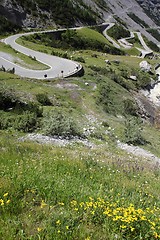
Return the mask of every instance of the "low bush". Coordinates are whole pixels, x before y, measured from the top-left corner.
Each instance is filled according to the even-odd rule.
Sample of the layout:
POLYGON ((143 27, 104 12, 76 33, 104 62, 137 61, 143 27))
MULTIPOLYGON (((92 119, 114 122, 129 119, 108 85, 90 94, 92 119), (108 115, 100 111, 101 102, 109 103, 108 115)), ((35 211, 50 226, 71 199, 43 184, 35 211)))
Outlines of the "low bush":
POLYGON ((143 130, 142 126, 141 121, 138 117, 131 117, 126 119, 124 132, 125 140, 126 143, 136 145, 144 145, 146 142, 142 135, 142 130, 143 130))
POLYGON ((72 58, 73 60, 78 62, 85 63, 85 61, 83 57, 79 56, 80 57, 74 57, 72 58))
POLYGON ((2 113, 1 112, 0 124, 0 128, 1 130, 8 129, 12 128, 12 129, 24 132, 31 132, 35 130, 38 124, 37 118, 36 114, 26 111, 21 115, 10 115, 8 116, 2 113))
POLYGON ((40 117, 42 117, 43 109, 37 104, 33 102, 25 102, 21 100, 21 99, 13 89, 6 89, 2 87, 0 90, 0 108, 1 112, 0 125, 0 129, 4 129, 13 128, 13 129, 25 132, 30 132, 34 130, 37 127, 38 123, 40 117))
POLYGON ((36 98, 38 102, 44 106, 48 106, 52 105, 52 104, 48 96, 46 96, 48 95, 44 93, 40 93, 36 95, 36 98))
POLYGON ((90 69, 102 75, 108 75, 109 73, 109 76, 111 72, 112 74, 112 70, 113 69, 109 68, 104 67, 106 68, 93 65, 91 65, 87 67, 91 68, 90 69))
POLYGON ((0 28, 0 33, 2 34, 15 33, 21 30, 21 27, 13 23, 7 19, 3 16, 1 14, 0 19, 0 23, 1 21, 0 28))
POLYGON ((115 110, 113 98, 113 90, 111 86, 107 81, 104 81, 100 83, 98 88, 97 103, 98 104, 102 105, 105 112, 110 113, 114 114, 115 112, 115 110))
MULTIPOLYGON (((24 40, 28 40, 34 42, 43 43, 44 45, 56 48, 61 48, 65 50, 68 49, 77 50, 88 49, 105 52, 106 53, 117 55, 123 55, 126 53, 120 49, 118 49, 111 45, 109 45, 104 41, 99 40, 92 38, 88 35, 86 36, 82 34, 80 34, 75 30, 71 30, 67 29, 66 31, 62 32, 60 32, 58 36, 53 33, 37 34, 37 33, 31 36, 27 36, 23 37, 24 40)), ((61 57, 68 58, 69 58, 68 54, 66 53, 60 53, 53 51, 52 50, 52 55, 57 55, 61 57)))
POLYGON ((76 123, 73 118, 71 118, 69 113, 65 112, 64 110, 62 111, 58 109, 55 109, 47 113, 46 114, 43 119, 42 122, 42 128, 44 132, 44 134, 51 136, 56 136, 67 137, 71 138, 73 136, 80 136, 81 134, 76 123))
POLYGON ((124 113, 127 115, 137 116, 138 108, 138 107, 134 101, 130 99, 126 99, 123 101, 124 107, 124 113))
POLYGON ((121 38, 128 37, 130 36, 130 32, 123 27, 124 26, 118 25, 116 25, 114 26, 107 31, 108 35, 109 35, 115 39, 117 40, 121 38))
POLYGON ((16 106, 17 103, 18 105, 19 101, 18 97, 13 89, 8 89, 2 86, 0 89, 0 109, 3 110, 7 110, 8 108, 12 108, 16 106))
POLYGON ((57 52, 53 50, 52 50, 51 54, 55 56, 58 56, 63 58, 70 59, 70 57, 66 52, 64 53, 57 52))

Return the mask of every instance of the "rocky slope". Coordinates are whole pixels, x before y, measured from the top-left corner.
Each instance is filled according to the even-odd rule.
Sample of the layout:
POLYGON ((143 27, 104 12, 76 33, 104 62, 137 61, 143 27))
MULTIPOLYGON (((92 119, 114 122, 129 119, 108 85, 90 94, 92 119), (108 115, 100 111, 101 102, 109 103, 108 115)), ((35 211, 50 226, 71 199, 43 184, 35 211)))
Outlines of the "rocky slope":
POLYGON ((158 0, 137 0, 137 1, 144 10, 150 17, 151 18, 156 22, 156 24, 160 26, 160 13, 159 15, 160 7, 160 1, 158 0))
MULTIPOLYGON (((115 22, 122 24, 128 28, 135 31, 141 31, 149 40, 155 42, 153 43, 159 44, 158 40, 153 37, 146 29, 150 28, 158 29, 158 25, 160 21, 159 9, 160 5, 158 0, 144 0, 146 1, 138 0, 120 0, 122 1, 114 0, 110 1, 106 0, 81 0, 75 1, 68 0, 64 1, 60 0, 52 1, 28 0, 24 1, 20 0, 0 0, 0 15, 5 17, 15 24, 25 27, 42 27, 59 25, 62 26, 77 26, 86 24, 90 25, 106 21, 115 22)), ((159 31, 160 35, 160 30, 156 30, 159 31)))

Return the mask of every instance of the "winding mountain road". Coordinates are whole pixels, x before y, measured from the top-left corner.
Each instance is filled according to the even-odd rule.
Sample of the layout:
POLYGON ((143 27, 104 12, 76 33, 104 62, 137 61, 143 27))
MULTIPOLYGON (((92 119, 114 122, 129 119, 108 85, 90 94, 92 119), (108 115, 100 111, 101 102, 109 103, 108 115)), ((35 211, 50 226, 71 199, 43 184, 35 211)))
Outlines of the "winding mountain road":
MULTIPOLYGON (((57 32, 56 31, 58 30, 52 30, 48 31, 32 32, 27 33, 17 34, 6 38, 1 40, 3 42, 6 44, 10 45, 15 50, 33 58, 36 58, 36 60, 48 66, 50 68, 46 70, 34 70, 23 67, 16 64, 11 60, 6 58, 2 52, 0 52, 0 67, 2 66, 6 69, 10 69, 14 68, 15 70, 15 74, 16 74, 22 77, 26 77, 36 79, 52 79, 62 77, 66 77, 75 75, 77 73, 82 70, 82 65, 74 61, 47 54, 29 49, 29 48, 20 45, 15 41, 20 37, 25 36, 37 33, 57 32)), ((107 30, 114 26, 116 24, 114 23, 104 23, 106 26, 105 30, 103 31, 103 35, 112 43, 114 47, 119 48, 121 48, 121 46, 125 48, 131 48, 132 44, 128 43, 127 40, 134 37, 134 33, 132 32, 131 31, 131 36, 128 38, 118 39, 118 43, 107 34, 107 30)), ((152 53, 152 51, 146 44, 142 37, 141 33, 139 32, 135 32, 137 35, 144 49, 137 48, 141 53, 141 57, 143 58, 148 54, 152 53)), ((76 28, 70 28, 73 29, 78 29, 76 28)), ((65 29, 60 29, 63 30, 65 29)))
MULTIPOLYGON (((82 67, 79 63, 66 59, 55 56, 50 55, 32 50, 28 48, 22 46, 17 43, 16 42, 16 41, 19 37, 24 36, 30 35, 35 33, 37 32, 30 32, 32 33, 28 33, 18 34, 14 35, 2 40, 1 41, 11 46, 11 47, 17 51, 22 53, 28 56, 35 57, 37 61, 49 66, 49 69, 45 70, 33 70, 22 67, 6 59, 0 54, 0 67, 2 66, 7 69, 15 68, 15 74, 20 75, 18 76, 25 77, 39 79, 51 79, 59 77, 64 77, 71 76, 78 72, 82 69, 82 67)), ((52 32, 50 31, 41 31, 43 32, 39 32, 37 33, 52 32)))
POLYGON ((107 34, 107 30, 108 30, 114 26, 116 24, 114 23, 108 23, 106 28, 104 29, 103 34, 106 38, 107 40, 113 44, 113 46, 119 49, 120 49, 120 47, 114 39, 107 34))
POLYGON ((146 44, 143 38, 141 33, 139 32, 135 32, 137 35, 140 42, 144 49, 138 48, 137 48, 140 52, 141 50, 141 58, 143 58, 147 55, 150 54, 154 53, 153 52, 146 44))

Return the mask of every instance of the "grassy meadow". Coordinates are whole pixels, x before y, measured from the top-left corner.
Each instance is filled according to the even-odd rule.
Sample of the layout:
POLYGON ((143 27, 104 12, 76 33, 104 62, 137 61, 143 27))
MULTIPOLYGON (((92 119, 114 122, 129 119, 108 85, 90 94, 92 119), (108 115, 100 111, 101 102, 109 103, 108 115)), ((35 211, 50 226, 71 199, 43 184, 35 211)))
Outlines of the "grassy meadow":
POLYGON ((159 188, 159 172, 156 165, 133 156, 124 154, 121 150, 117 150, 105 144, 99 148, 93 149, 89 149, 81 145, 70 146, 61 148, 53 146, 41 145, 30 142, 18 142, 16 133, 8 134, 1 132, 1 138, 0 142, 1 146, 1 165, 0 192, 1 196, 0 203, 1 218, 0 222, 1 228, 0 233, 1 239, 116 239, 158 239, 160 230, 159 188))
MULTIPOLYGON (((88 49, 77 50, 73 49, 67 49, 67 54, 71 58, 83 57, 84 76, 64 79, 40 80, 22 78, 10 73, 0 72, 0 153, 0 239, 5 240, 112 240, 153 240, 160 239, 160 164, 156 161, 128 153, 117 147, 117 141, 126 142, 126 134, 132 144, 138 145, 160 157, 160 135, 159 126, 146 121, 142 122, 138 114, 138 107, 135 100, 135 92, 137 95, 139 89, 143 89, 150 79, 150 75, 139 71, 140 58, 129 56, 111 55, 99 51, 88 49), (29 134, 34 135, 39 134, 46 135, 47 132, 49 137, 59 139, 60 142, 67 139, 72 140, 71 134, 82 141, 69 141, 69 144, 59 145, 49 143, 44 144, 24 138, 29 134), (127 78, 134 73, 138 79, 135 83, 127 78), (105 62, 106 58, 111 62, 108 66, 105 62), (130 125, 125 124, 128 120, 130 125)), ((55 48, 38 43, 28 41, 23 39, 18 39, 26 46, 47 53, 57 52, 62 54, 66 53, 66 49, 55 48)), ((85 34, 86 38, 93 37, 93 30, 84 29, 80 34, 85 34)), ((147 60, 154 66, 159 60, 147 60)), ((101 42, 99 32, 95 38, 101 42)))

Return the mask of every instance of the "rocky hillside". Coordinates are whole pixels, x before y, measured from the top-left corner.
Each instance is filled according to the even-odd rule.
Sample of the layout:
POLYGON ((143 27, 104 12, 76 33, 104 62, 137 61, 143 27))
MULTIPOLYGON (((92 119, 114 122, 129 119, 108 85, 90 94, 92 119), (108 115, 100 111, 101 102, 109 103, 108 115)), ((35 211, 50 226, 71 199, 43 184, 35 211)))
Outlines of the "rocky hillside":
POLYGON ((137 0, 137 1, 142 7, 146 13, 148 15, 155 21, 157 25, 160 25, 160 13, 159 15, 160 7, 160 1, 158 0, 137 0))
POLYGON ((138 0, 124 0, 120 1, 116 0, 111 1, 105 0, 80 0, 76 1, 66 0, 65 1, 59 0, 54 1, 28 0, 24 1, 20 0, 0 0, 0 15, 4 17, 15 24, 20 26, 25 27, 37 28, 49 26, 72 26, 91 25, 99 23, 103 23, 104 21, 117 22, 132 30, 141 31, 149 40, 155 42, 153 43, 159 44, 159 40, 151 33, 150 29, 154 29, 156 31, 156 35, 159 35, 160 33, 158 26, 160 21, 159 10, 159 5, 158 0, 144 0, 146 1, 138 0))

